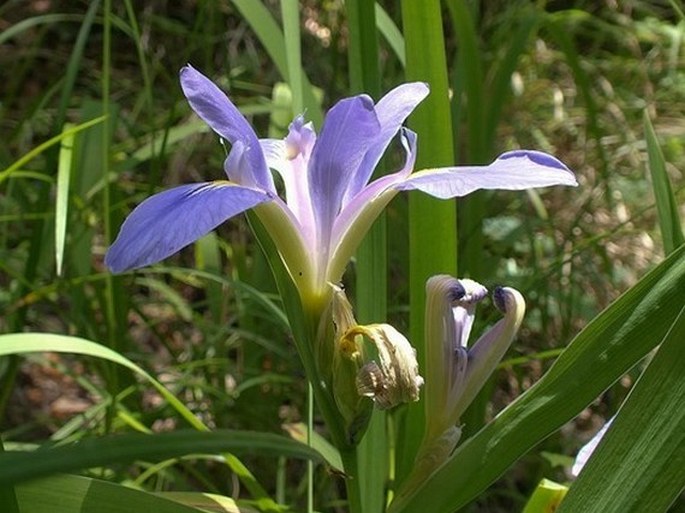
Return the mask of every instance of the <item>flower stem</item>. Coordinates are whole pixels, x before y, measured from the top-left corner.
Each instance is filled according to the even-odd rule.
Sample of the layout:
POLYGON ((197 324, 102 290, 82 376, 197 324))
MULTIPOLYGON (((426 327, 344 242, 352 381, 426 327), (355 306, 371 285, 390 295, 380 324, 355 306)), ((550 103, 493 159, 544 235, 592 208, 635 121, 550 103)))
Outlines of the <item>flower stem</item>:
POLYGON ((345 480, 348 504, 348 513, 362 513, 364 510, 361 495, 361 484, 359 478, 359 461, 357 455, 356 447, 341 449, 340 452, 346 476, 345 480))

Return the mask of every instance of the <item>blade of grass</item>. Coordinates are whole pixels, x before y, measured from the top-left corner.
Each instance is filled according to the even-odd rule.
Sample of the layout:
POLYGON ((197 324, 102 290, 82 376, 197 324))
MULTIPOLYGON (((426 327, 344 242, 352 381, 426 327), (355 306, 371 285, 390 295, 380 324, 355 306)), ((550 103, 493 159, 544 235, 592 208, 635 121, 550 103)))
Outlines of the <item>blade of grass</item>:
POLYGON ((402 33, 392 19, 379 3, 375 2, 375 13, 376 23, 378 30, 384 37, 404 68, 406 65, 406 56, 404 39, 402 33))
POLYGON ((89 128, 99 123, 104 122, 106 116, 100 116, 75 126, 71 127, 41 144, 24 155, 12 164, 0 172, 0 184, 7 179, 26 164, 54 145, 61 143, 64 138, 71 137, 76 133, 89 128))
POLYGON ((648 166, 651 177, 656 203, 660 229, 666 255, 670 253, 685 242, 681 225, 679 211, 666 170, 664 157, 646 109, 643 118, 644 131, 647 145, 648 161, 648 166))
POLYGON ((80 14, 61 14, 49 14, 31 17, 14 23, 0 33, 0 46, 9 40, 25 31, 37 26, 45 24, 49 24, 65 22, 80 22, 85 18, 80 14))
MULTIPOLYGON (((410 118, 409 125, 418 133, 419 139, 418 169, 453 164, 454 160, 446 62, 440 5, 438 0, 419 2, 412 0, 403 0, 401 4, 407 57, 406 76, 408 80, 422 80, 430 85, 431 93, 410 118)), ((417 350, 419 368, 423 368, 425 360, 425 346, 419 342, 423 337, 423 314, 425 299, 425 282, 432 274, 443 273, 456 274, 457 262, 456 237, 457 233, 455 204, 452 200, 443 202, 423 195, 409 195, 410 320, 411 339, 417 350), (425 251, 437 245, 441 247, 439 251, 425 251)), ((403 477, 414 464, 414 459, 423 435, 424 418, 423 405, 416 403, 409 406, 398 447, 401 451, 398 455, 398 478, 403 477)))
POLYGON ((326 439, 316 431, 312 432, 311 440, 308 443, 307 436, 307 427, 304 423, 284 424, 284 428, 290 437, 302 443, 306 443, 317 451, 333 469, 340 472, 344 472, 340 452, 326 439))
POLYGON ((288 81, 292 96, 292 106, 294 114, 300 114, 304 112, 304 100, 303 73, 301 60, 300 39, 300 25, 298 0, 281 0, 281 10, 283 22, 283 30, 284 34, 288 81))
POLYGON ((484 139, 483 146, 485 159, 493 158, 496 148, 493 147, 496 140, 496 133, 504 107, 511 95, 511 78, 519 63, 520 59, 532 37, 535 33, 540 23, 540 12, 536 9, 526 9, 518 15, 518 21, 509 41, 506 53, 498 62, 494 72, 488 97, 489 101, 485 103, 485 112, 484 139))
MULTIPOLYGON (((55 218, 55 250, 56 272, 59 277, 62 273, 62 268, 66 235, 68 208, 69 191, 72 166, 72 161, 74 134, 62 138, 58 163, 56 195, 55 218)), ((64 126, 69 128, 69 124, 64 126)))
POLYGON ((655 355, 634 386, 611 426, 562 503, 558 513, 665 512, 682 491, 685 484, 685 375, 685 307, 683 307, 655 355))
MULTIPOLYGON (((132 34, 132 40, 135 46, 143 82, 143 96, 149 110, 150 118, 153 119, 153 103, 152 80, 143 45, 143 40, 135 14, 131 0, 125 0, 125 6, 128 19, 132 34)), ((160 170, 157 159, 154 158, 156 146, 157 131, 152 127, 150 131, 149 148, 151 159, 150 179, 149 181, 150 187, 149 194, 152 193, 152 187, 159 182, 160 170)), ((163 143, 159 146, 163 147, 163 143)))
MULTIPOLYGON (((218 237, 215 232, 211 232, 198 240, 194 246, 195 254, 195 262, 198 270, 207 272, 219 276, 221 273, 221 260, 218 237)), ((206 291, 208 304, 214 322, 218 324, 222 322, 224 298, 223 287, 221 284, 214 281, 207 281, 204 286, 206 291)))
MULTIPOLYGON (((283 32, 261 1, 249 0, 232 0, 232 2, 254 31, 283 78, 290 83, 290 79, 283 32)), ((320 104, 315 95, 313 87, 302 70, 302 79, 304 99, 304 105, 309 118, 316 127, 320 127, 323 119, 323 115, 320 104)))

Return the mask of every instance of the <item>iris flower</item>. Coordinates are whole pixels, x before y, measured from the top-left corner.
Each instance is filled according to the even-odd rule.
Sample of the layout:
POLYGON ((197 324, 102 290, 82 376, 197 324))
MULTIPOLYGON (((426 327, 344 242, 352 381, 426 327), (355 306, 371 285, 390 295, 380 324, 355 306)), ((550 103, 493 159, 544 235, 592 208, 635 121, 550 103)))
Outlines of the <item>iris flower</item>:
POLYGON ((478 189, 502 189, 517 190, 561 184, 577 185, 573 173, 555 157, 536 151, 514 151, 503 154, 490 165, 430 169, 412 173, 416 155, 417 135, 401 124, 429 92, 427 84, 417 82, 400 85, 376 103, 366 94, 342 99, 329 110, 319 135, 302 116, 295 117, 284 140, 260 139, 229 98, 210 80, 188 64, 180 70, 181 87, 191 107, 231 148, 224 164, 227 179, 179 186, 154 195, 140 204, 124 222, 117 238, 106 255, 105 263, 115 273, 153 264, 175 253, 239 213, 253 209, 273 240, 304 301, 329 294, 329 282, 338 283, 349 260, 372 223, 398 191, 417 189, 439 198, 463 196, 478 189), (405 154, 404 164, 398 172, 370 181, 373 171, 389 145, 398 134, 405 154), (272 170, 280 176, 284 191, 279 195, 272 170))

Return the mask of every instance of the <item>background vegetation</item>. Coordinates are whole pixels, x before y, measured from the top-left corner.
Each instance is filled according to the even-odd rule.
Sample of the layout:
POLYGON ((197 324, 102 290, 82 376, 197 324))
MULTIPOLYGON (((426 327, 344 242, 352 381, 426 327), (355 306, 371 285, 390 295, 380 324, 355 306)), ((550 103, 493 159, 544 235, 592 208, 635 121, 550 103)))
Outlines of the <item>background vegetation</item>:
MULTIPOLYGON (((107 345, 150 372, 208 426, 279 433, 306 418, 306 384, 267 265, 242 217, 162 264, 114 278, 103 268, 102 257, 127 212, 144 198, 168 185, 222 178, 223 149, 186 105, 178 83, 178 68, 189 62, 219 83, 262 135, 281 135, 292 117, 285 73, 274 54, 271 22, 281 23, 279 2, 222 1, 77 2, 35 0, 4 2, 0 14, 0 333, 35 331, 75 335, 107 345)), ((529 304, 525 325, 483 404, 488 419, 536 381, 571 338, 593 317, 664 258, 664 247, 648 169, 644 115, 654 125, 678 205, 684 203, 685 131, 684 19, 676 4, 664 1, 536 2, 519 1, 470 3, 483 82, 474 90, 453 1, 444 3, 443 15, 457 162, 475 162, 516 147, 541 149, 559 157, 577 173, 580 188, 527 194, 499 192, 483 201, 479 211, 460 203, 460 269, 490 284, 507 284, 522 290, 529 304), (478 151, 476 117, 494 131, 478 151), (467 224, 471 212, 482 212, 482 226, 467 224), (472 243, 479 253, 468 257, 472 243)), ((111 432, 171 431, 185 422, 176 408, 127 369, 99 360, 52 353, 0 359, 0 424, 6 444, 62 443, 111 432)), ((628 374, 574 421, 532 451, 473 505, 474 511, 519 511, 541 477, 565 481, 571 456, 620 405, 636 375, 628 374)), ((325 108, 357 88, 350 83, 348 14, 342 1, 300 2, 302 67, 325 108)), ((152 491, 199 490, 244 497, 232 470, 209 457, 199 461, 169 460, 168 465, 126 464, 91 471, 90 475, 152 491)), ((409 331, 407 196, 400 196, 388 208, 388 316, 405 334, 409 331)), ((304 463, 283 456, 240 456, 276 501, 302 507, 305 500, 304 463)), ((397 36, 387 27, 379 41, 381 92, 405 80, 397 36)), ((316 478, 317 509, 340 507, 341 479, 319 468, 316 478)), ((396 2, 381 2, 389 19, 402 28, 401 12, 396 2)), ((354 288, 354 265, 346 281, 354 288)))

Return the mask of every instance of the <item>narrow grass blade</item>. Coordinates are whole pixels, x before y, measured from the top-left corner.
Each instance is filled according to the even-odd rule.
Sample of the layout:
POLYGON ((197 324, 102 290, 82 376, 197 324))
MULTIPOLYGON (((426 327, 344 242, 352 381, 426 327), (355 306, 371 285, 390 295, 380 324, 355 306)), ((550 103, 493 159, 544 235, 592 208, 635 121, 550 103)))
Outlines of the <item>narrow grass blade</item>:
MULTIPOLYGON (((195 242, 195 260, 197 269, 218 276, 222 274, 221 265, 221 253, 219 247, 218 237, 215 232, 211 232, 195 242)), ((222 322, 222 317, 224 300, 223 285, 213 280, 207 280, 205 287, 208 304, 214 322, 218 323, 222 322)))
POLYGON ((133 362, 107 347, 81 338, 63 335, 44 333, 17 333, 0 335, 0 356, 23 354, 34 352, 54 352, 79 354, 103 359, 125 367, 147 380, 170 404, 195 429, 205 431, 209 429, 189 410, 180 401, 177 397, 148 373, 133 362))
POLYGON ((47 24, 55 24, 65 22, 79 22, 83 20, 83 15, 79 14, 46 14, 25 19, 12 24, 0 33, 0 46, 25 31, 37 26, 47 24))
POLYGON ((395 54, 403 67, 406 65, 406 56, 404 39, 402 33, 392 19, 379 3, 375 2, 375 11, 376 23, 378 30, 384 37, 395 54))
POLYGON ((156 461, 198 453, 218 454, 228 452, 237 452, 267 455, 282 455, 294 458, 324 461, 319 453, 306 445, 286 437, 269 433, 232 430, 218 430, 210 432, 201 432, 189 430, 150 434, 121 434, 83 440, 77 443, 27 452, 7 452, 0 455, 0 484, 6 485, 47 476, 51 474, 118 464, 129 464, 137 460, 156 461))
POLYGON ((652 184, 655 196, 660 228, 665 252, 668 255, 676 248, 683 244, 684 240, 679 211, 666 170, 665 160, 647 111, 645 111, 643 118, 644 132, 647 145, 648 165, 652 180, 652 184))
MULTIPOLYGON (((479 495, 512 464, 538 443, 576 415, 662 341, 685 305, 685 297, 682 293, 685 283, 685 246, 682 246, 591 322, 570 344, 542 379, 510 405, 478 433, 459 446, 448 462, 430 477, 417 493, 391 508, 392 512, 418 513, 429 510, 437 513, 457 510, 479 495)), ((682 417, 682 408, 678 407, 678 415, 682 417)))
MULTIPOLYGON (((410 118, 409 124, 418 134, 419 152, 416 169, 454 164, 451 115, 449 104, 448 84, 440 2, 436 0, 420 2, 413 0, 403 0, 401 4, 407 57, 406 76, 407 80, 422 80, 430 85, 431 93, 410 118)), ((456 237, 456 210, 454 201, 441 201, 422 195, 409 195, 410 327, 412 341, 417 350, 419 368, 423 368, 425 360, 425 348, 420 342, 423 338, 423 316, 425 300, 425 282, 432 275, 440 273, 456 274, 457 260, 456 237), (439 251, 425 251, 439 246, 439 251)), ((398 479, 402 478, 414 464, 415 455, 423 435, 424 418, 423 405, 418 403, 409 405, 405 424, 398 445, 398 479)))
MULTIPOLYGON (((62 268, 66 235, 69 194, 72 162, 74 135, 70 134, 62 139, 58 162, 55 215, 55 250, 56 272, 59 277, 62 273, 62 268)), ((66 128, 71 125, 65 125, 66 128)))
POLYGON ((591 512, 604 513, 643 512, 657 513, 666 511, 685 486, 685 372, 685 308, 684 306, 654 357, 636 383, 612 424, 562 504, 559 513, 591 512))
POLYGON ((298 0, 281 0, 281 10, 283 22, 283 27, 289 84, 292 95, 292 101, 293 111, 296 115, 305 112, 304 105, 303 74, 301 62, 299 4, 298 0))
MULTIPOLYGON (((232 0, 232 2, 252 28, 282 76, 286 81, 290 82, 288 63, 283 32, 274 19, 271 14, 261 1, 251 0, 232 0)), ((302 70, 304 103, 308 118, 319 128, 323 120, 323 115, 320 104, 317 99, 312 86, 302 70)))
POLYGON ((28 152, 12 164, 0 172, 0 184, 23 166, 54 145, 62 142, 65 137, 73 137, 74 134, 93 126, 104 121, 107 116, 101 116, 70 128, 55 136, 28 152))
POLYGON ((458 71, 461 74, 467 99, 467 112, 466 119, 468 127, 468 133, 467 158, 470 163, 479 163, 486 158, 484 125, 486 120, 486 102, 482 101, 485 90, 483 64, 477 33, 477 28, 470 9, 470 5, 464 0, 451 0, 447 3, 459 46, 458 71))

